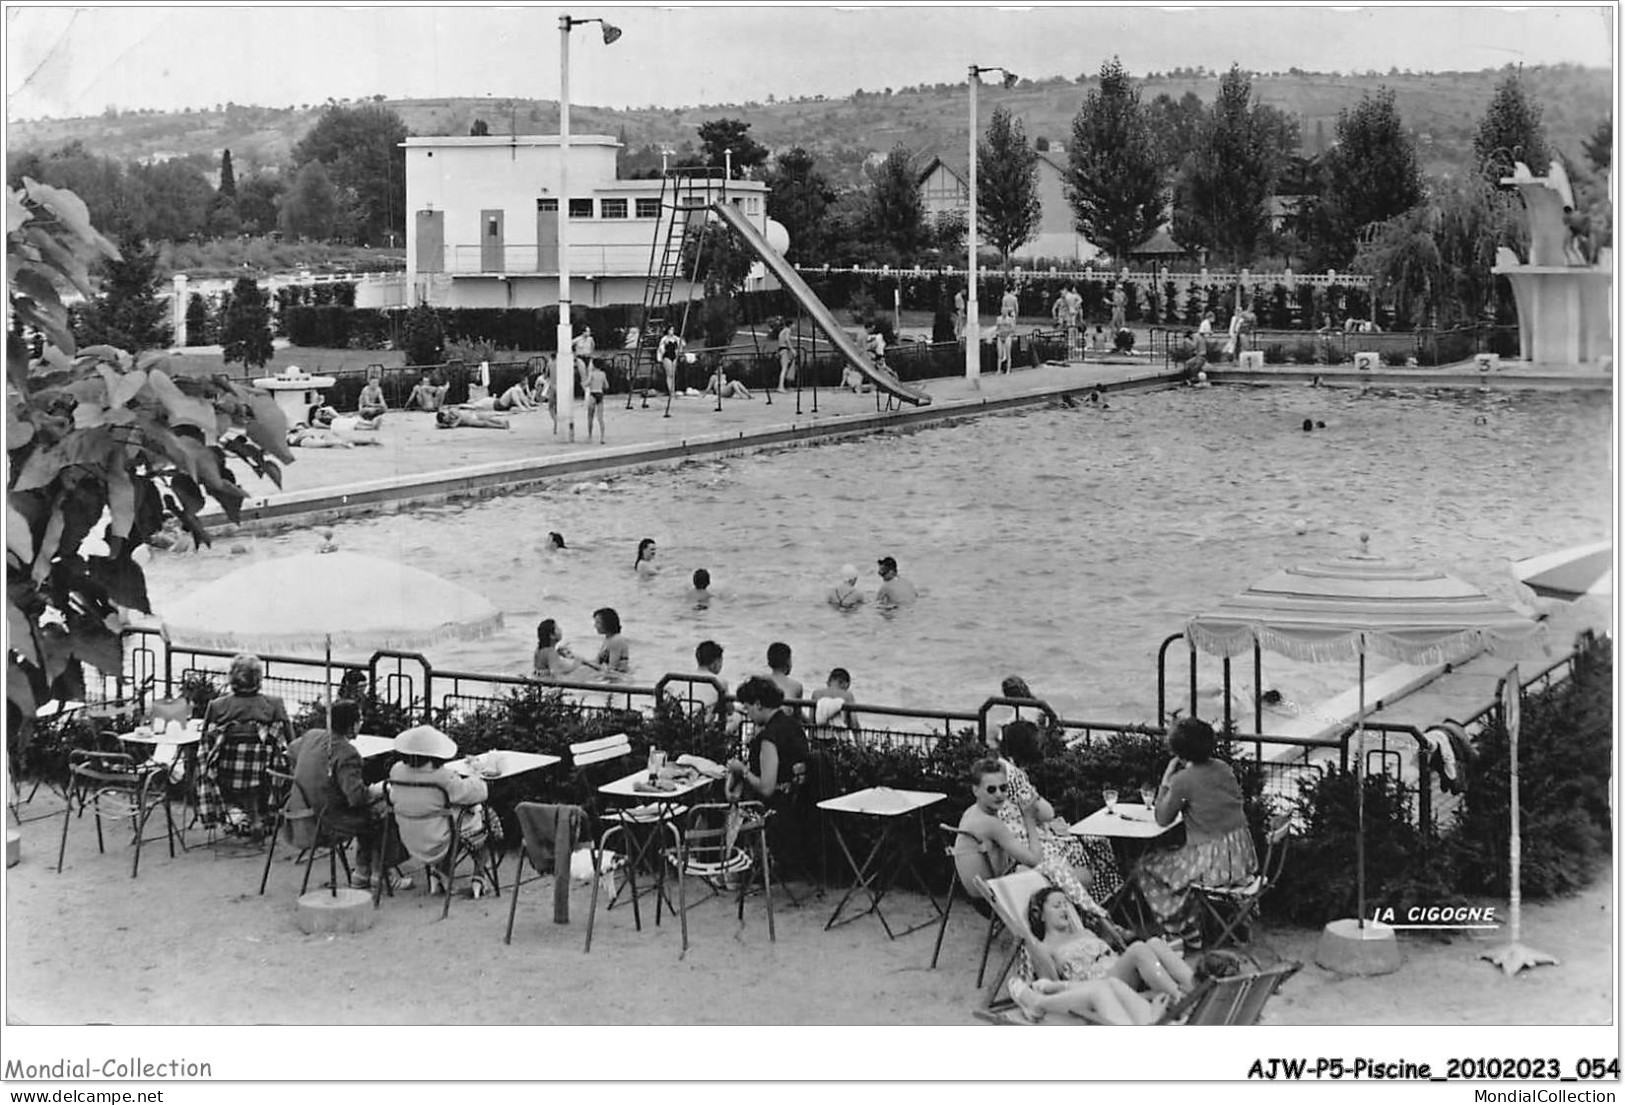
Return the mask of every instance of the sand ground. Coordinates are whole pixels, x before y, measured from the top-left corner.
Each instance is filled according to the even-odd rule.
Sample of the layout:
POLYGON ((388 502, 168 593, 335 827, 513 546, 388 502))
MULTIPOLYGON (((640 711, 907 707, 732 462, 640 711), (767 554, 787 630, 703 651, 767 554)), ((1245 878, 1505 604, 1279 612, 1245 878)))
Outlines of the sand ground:
MULTIPOLYGON (((588 887, 573 888, 571 925, 553 924, 551 879, 523 887, 513 945, 502 944, 510 897, 454 900, 448 920, 440 921, 441 903, 416 889, 384 902, 372 930, 341 936, 303 934, 293 920, 301 869, 279 858, 266 895, 257 895, 263 853, 198 846, 169 859, 161 842, 144 847, 139 878, 130 879, 128 844, 110 837, 108 853, 98 855, 92 821, 71 824, 64 872, 54 870, 62 819, 57 815, 21 825, 23 862, 5 872, 8 1024, 592 1024, 969 1025, 979 998, 974 981, 986 923, 961 903, 953 911, 938 969, 929 969, 936 926, 890 941, 872 916, 825 932, 835 892, 796 907, 776 897, 777 941, 769 942, 764 902, 753 896, 741 927, 729 903, 710 900, 690 910, 691 947, 685 957, 673 919, 637 931, 625 904, 598 916, 592 953, 583 953, 588 887)), ((1505 941, 1505 933, 1400 934, 1404 963, 1396 974, 1371 978, 1341 977, 1312 963, 1318 932, 1266 925, 1259 948, 1306 964, 1266 1009, 1266 1025, 1607 1024, 1614 1005, 1613 881, 1605 871, 1585 893, 1525 907, 1524 942, 1562 961, 1509 979, 1478 956, 1505 941)), ((890 921, 907 923, 931 916, 923 896, 901 893, 885 901, 890 921)), ((23 815, 61 809, 43 790, 23 815)))

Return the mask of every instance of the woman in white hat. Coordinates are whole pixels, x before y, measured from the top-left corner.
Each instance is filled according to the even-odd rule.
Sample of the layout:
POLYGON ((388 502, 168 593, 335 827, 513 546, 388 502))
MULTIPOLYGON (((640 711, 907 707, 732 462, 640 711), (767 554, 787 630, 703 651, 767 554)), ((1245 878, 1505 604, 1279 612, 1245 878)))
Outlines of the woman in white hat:
MULTIPOLYGON (((389 772, 392 783, 436 783, 444 789, 452 806, 457 808, 458 832, 463 842, 472 849, 477 863, 470 890, 474 897, 481 897, 487 889, 484 872, 493 869, 491 818, 484 803, 489 791, 483 779, 462 774, 447 765, 459 756, 456 743, 435 727, 422 725, 398 733, 393 744, 398 759, 389 772)), ((451 828, 444 819, 397 816, 396 823, 402 844, 413 859, 426 865, 432 893, 448 892, 440 867, 451 844, 451 828)), ((437 807, 439 798, 432 790, 393 786, 389 791, 391 804, 398 815, 426 812, 437 807)))

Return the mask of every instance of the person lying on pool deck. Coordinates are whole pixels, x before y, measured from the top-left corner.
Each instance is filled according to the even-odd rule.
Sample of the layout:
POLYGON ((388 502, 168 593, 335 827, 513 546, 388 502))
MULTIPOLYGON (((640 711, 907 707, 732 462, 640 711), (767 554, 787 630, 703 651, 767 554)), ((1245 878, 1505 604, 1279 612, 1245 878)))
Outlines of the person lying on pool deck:
POLYGON ((436 412, 436 428, 480 428, 509 429, 510 424, 507 418, 484 410, 476 410, 465 407, 443 407, 436 412))

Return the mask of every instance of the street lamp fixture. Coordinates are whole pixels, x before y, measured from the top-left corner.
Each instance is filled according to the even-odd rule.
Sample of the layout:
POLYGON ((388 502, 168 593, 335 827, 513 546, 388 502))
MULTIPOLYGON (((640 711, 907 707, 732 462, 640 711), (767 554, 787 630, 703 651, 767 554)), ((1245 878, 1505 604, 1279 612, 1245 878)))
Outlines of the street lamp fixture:
POLYGON ((968 78, 970 123, 969 138, 968 264, 965 330, 965 377, 973 387, 977 387, 980 373, 980 344, 977 257, 977 187, 978 129, 977 90, 981 83, 981 73, 995 71, 1003 73, 1002 86, 1007 89, 1013 87, 1019 79, 1017 75, 1001 66, 984 66, 970 65, 968 78))
POLYGON ((557 210, 558 298, 557 354, 554 371, 554 384, 559 416, 567 425, 569 442, 576 440, 573 413, 575 379, 572 348, 574 337, 570 316, 569 219, 570 196, 567 182, 570 156, 569 97, 569 43, 571 27, 592 23, 601 24, 603 42, 607 45, 619 39, 623 31, 599 18, 580 18, 564 15, 559 17, 560 41, 560 64, 559 197, 557 210))

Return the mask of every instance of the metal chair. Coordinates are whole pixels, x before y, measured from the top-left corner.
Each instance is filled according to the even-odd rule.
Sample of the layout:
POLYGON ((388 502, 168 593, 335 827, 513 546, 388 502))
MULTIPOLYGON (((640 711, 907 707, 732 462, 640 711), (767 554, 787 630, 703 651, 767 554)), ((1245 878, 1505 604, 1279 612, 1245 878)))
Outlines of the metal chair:
POLYGON ((738 922, 743 925, 746 898, 759 876, 764 890, 770 942, 777 942, 773 903, 772 861, 767 841, 767 827, 775 812, 754 801, 734 803, 701 803, 688 808, 677 846, 666 854, 677 873, 683 952, 688 950, 688 879, 697 877, 709 887, 709 893, 694 904, 698 904, 726 892, 735 892, 738 922))
MULTIPOLYGON (((572 763, 587 792, 582 805, 587 817, 594 865, 593 907, 589 920, 588 947, 589 951, 603 856, 612 837, 619 833, 627 839, 627 856, 632 854, 630 839, 632 833, 640 830, 653 831, 663 820, 659 804, 617 808, 607 806, 598 792, 599 786, 629 772, 631 765, 631 748, 627 734, 622 733, 570 745, 572 763)), ((671 806, 666 823, 675 843, 678 831, 673 822, 685 815, 687 807, 679 804, 671 806)), ((638 900, 641 894, 636 891, 631 895, 635 926, 642 927, 638 900)), ((605 907, 613 909, 619 896, 618 892, 605 907)))
POLYGON ((988 927, 981 956, 976 983, 978 990, 982 987, 992 946, 1003 925, 996 913, 977 887, 977 879, 987 880, 996 876, 991 863, 991 847, 987 842, 968 830, 940 823, 938 828, 946 840, 944 851, 953 869, 945 908, 939 925, 931 962, 931 970, 937 967, 944 938, 955 899, 963 895, 976 911, 988 917, 988 927))
POLYGON ((337 876, 339 864, 343 867, 347 884, 352 876, 346 850, 354 836, 332 833, 323 823, 323 812, 315 809, 302 785, 292 775, 272 769, 269 773, 274 780, 288 788, 288 798, 277 810, 267 847, 259 894, 264 895, 279 838, 286 828, 290 842, 296 849, 294 861, 304 854, 306 861, 300 896, 306 894, 313 864, 319 852, 326 850, 330 869, 329 887, 331 896, 336 897, 338 885, 337 876))
POLYGON ((102 817, 130 820, 133 830, 134 854, 131 877, 137 876, 147 820, 161 806, 164 812, 170 857, 175 855, 175 827, 166 784, 167 770, 160 765, 139 765, 126 753, 76 750, 69 754, 69 780, 64 810, 57 871, 62 872, 69 827, 76 814, 81 817, 88 805, 94 811, 99 852, 105 853, 102 817))
POLYGON ((1279 881, 1285 862, 1291 835, 1291 815, 1279 815, 1272 820, 1267 839, 1266 854, 1259 871, 1249 883, 1239 887, 1193 886, 1191 892, 1200 914, 1203 929, 1215 933, 1210 938, 1204 931, 1204 944, 1209 950, 1251 941, 1251 929, 1258 923, 1261 899, 1279 881))
MULTIPOLYGON (((555 923, 568 923, 569 887, 572 877, 570 865, 578 832, 591 841, 586 828, 589 823, 586 811, 578 806, 522 802, 516 806, 515 813, 521 835, 511 887, 510 909, 504 944, 511 944, 520 890, 526 883, 545 877, 545 867, 552 866, 555 880, 555 923), (535 876, 527 881, 523 869, 528 862, 535 876), (552 830, 551 840, 547 836, 548 828, 552 830)), ((585 951, 590 951, 593 919, 590 914, 585 951)), ((600 870, 595 865, 594 880, 600 876, 600 870)), ((594 913, 596 908, 596 892, 593 898, 594 913)))
MULTIPOLYGON (((470 878, 489 878, 494 893, 500 894, 500 879, 494 860, 487 862, 483 855, 484 836, 476 840, 465 839, 461 830, 461 815, 465 808, 452 803, 446 788, 433 780, 389 780, 383 784, 389 815, 383 842, 383 856, 393 854, 392 844, 397 840, 410 857, 426 867, 425 892, 429 892, 436 875, 443 881, 444 897, 442 920, 448 916, 458 864, 468 859, 473 867, 470 878), (449 837, 444 851, 435 856, 414 854, 400 833, 400 823, 430 823, 439 821, 448 825, 449 837)), ((374 905, 378 905, 388 877, 379 877, 374 884, 374 905)))

